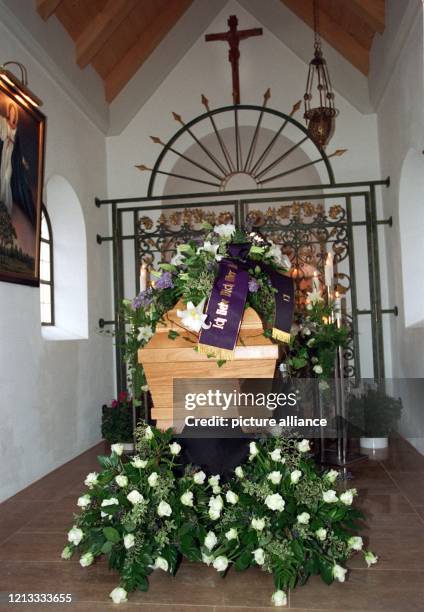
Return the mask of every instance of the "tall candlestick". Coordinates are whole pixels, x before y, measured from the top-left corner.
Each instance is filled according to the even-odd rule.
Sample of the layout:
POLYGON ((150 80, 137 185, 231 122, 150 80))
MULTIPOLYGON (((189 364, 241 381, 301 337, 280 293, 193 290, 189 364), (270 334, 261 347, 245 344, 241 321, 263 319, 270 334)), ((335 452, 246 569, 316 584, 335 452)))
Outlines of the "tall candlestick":
POLYGON ((147 266, 145 262, 143 262, 140 267, 140 275, 139 279, 140 291, 144 291, 147 289, 148 279, 148 271, 147 266))
POLYGON ((313 274, 312 283, 312 289, 314 293, 319 293, 320 291, 320 284, 317 271, 315 270, 313 274))
POLYGON ((325 266, 325 284, 328 288, 333 286, 333 255, 331 251, 328 251, 325 266))

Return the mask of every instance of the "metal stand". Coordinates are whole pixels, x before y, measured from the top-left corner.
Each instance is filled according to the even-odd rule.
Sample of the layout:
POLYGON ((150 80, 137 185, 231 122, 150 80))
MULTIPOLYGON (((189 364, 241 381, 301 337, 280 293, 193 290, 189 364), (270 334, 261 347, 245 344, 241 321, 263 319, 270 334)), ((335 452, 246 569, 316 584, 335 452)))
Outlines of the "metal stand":
MULTIPOLYGON (((335 404, 336 437, 337 441, 335 449, 326 449, 325 444, 324 429, 321 429, 320 463, 327 465, 334 465, 342 468, 346 468, 350 465, 367 458, 367 456, 359 453, 349 452, 348 447, 348 424, 346 412, 344 369, 344 359, 342 347, 338 347, 335 359, 334 374, 335 404)), ((336 323, 339 328, 341 325, 341 312, 338 316, 336 313, 336 323)), ((345 480, 349 477, 346 469, 342 469, 342 476, 345 480)), ((322 405, 320 400, 320 417, 322 417, 322 405)))

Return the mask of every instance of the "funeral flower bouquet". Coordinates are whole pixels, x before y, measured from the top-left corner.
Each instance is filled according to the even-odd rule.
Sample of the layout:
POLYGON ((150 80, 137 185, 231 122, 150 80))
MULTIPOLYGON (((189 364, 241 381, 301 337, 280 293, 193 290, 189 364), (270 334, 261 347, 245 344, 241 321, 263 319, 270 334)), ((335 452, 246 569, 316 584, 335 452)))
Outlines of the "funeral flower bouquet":
POLYGON ((289 341, 294 302, 294 292, 292 279, 284 274, 290 267, 290 262, 277 245, 255 233, 248 234, 231 224, 213 226, 205 224, 205 239, 200 244, 193 241, 177 246, 177 252, 170 262, 159 264, 160 272, 152 271, 152 285, 141 292, 131 301, 124 301, 124 311, 129 333, 127 343, 128 355, 134 356, 134 347, 143 346, 154 333, 158 321, 181 300, 184 306, 176 312, 181 321, 181 332, 188 330, 200 335, 197 350, 220 359, 231 359, 244 309, 249 305, 260 315, 265 325, 265 334, 278 340, 289 341))
POLYGON ((79 554, 81 567, 90 566, 98 557, 107 556, 110 567, 120 573, 120 583, 109 595, 115 603, 127 601, 128 592, 138 589, 147 590, 149 573, 158 570, 175 574, 183 557, 190 561, 200 561, 213 566, 223 577, 232 566, 239 571, 254 565, 273 574, 276 590, 272 596, 273 605, 284 606, 287 602, 286 590, 306 582, 310 575, 319 573, 325 582, 345 581, 347 571, 343 564, 355 552, 362 551, 367 565, 376 564, 377 558, 372 552, 364 550, 362 538, 357 533, 357 521, 362 515, 353 505, 356 489, 338 491, 336 470, 320 473, 309 455, 308 440, 273 438, 250 443, 250 454, 245 464, 237 467, 233 477, 224 484, 219 474, 208 476, 199 468, 189 466, 183 471, 177 462, 182 449, 179 443, 172 440, 172 431, 162 432, 141 423, 137 430, 137 455, 125 463, 122 459, 122 445, 113 445, 111 457, 99 457, 101 472, 88 474, 85 480, 86 490, 76 501, 82 512, 75 516, 75 524, 68 533, 68 543, 61 555, 67 560, 75 553, 79 554))

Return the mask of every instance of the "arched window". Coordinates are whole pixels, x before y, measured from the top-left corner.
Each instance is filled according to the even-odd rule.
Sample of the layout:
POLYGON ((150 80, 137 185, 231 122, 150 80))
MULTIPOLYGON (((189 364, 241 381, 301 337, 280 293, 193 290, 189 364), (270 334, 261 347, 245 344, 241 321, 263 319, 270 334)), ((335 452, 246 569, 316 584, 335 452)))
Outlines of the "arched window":
POLYGON ((42 325, 54 326, 54 284, 53 261, 53 241, 51 223, 46 209, 43 205, 41 219, 40 256, 40 293, 41 321, 42 325))

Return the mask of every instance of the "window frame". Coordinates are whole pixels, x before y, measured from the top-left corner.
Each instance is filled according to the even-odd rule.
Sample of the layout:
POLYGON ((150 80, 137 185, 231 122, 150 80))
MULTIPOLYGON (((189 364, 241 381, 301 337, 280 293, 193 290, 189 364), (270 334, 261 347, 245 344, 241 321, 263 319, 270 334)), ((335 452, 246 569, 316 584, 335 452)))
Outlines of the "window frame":
MULTIPOLYGON (((51 222, 46 208, 43 203, 41 211, 42 215, 46 221, 49 237, 49 239, 43 238, 40 230, 40 256, 41 254, 41 243, 47 244, 49 248, 50 262, 49 261, 50 269, 50 281, 42 280, 40 273, 39 279, 40 287, 44 284, 50 286, 50 295, 51 299, 50 304, 50 322, 45 322, 41 321, 41 325, 47 327, 51 327, 55 325, 55 312, 54 289, 54 273, 53 236, 51 222)), ((41 255, 40 257, 40 269, 41 267, 41 255)))

